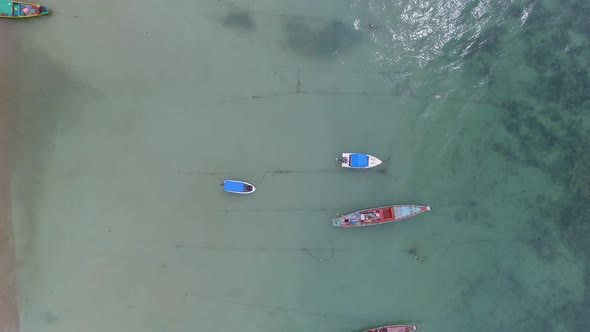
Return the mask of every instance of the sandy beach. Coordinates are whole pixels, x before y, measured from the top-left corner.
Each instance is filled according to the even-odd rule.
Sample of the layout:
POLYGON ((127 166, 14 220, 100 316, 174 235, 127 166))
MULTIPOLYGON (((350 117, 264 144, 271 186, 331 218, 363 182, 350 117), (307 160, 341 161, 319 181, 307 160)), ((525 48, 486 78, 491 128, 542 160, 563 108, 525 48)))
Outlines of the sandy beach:
POLYGON ((390 324, 418 325, 421 332, 474 331, 590 331, 590 304, 587 236, 590 192, 587 130, 589 39, 586 16, 580 14, 587 1, 468 1, 312 0, 290 1, 261 0, 135 1, 117 3, 116 10, 97 1, 53 0, 47 3, 55 14, 25 22, 2 21, 0 57, 1 108, 0 119, 0 332, 49 332, 185 332, 189 331, 292 332, 353 332, 390 324), (397 223, 354 229, 332 227, 335 214, 394 204, 430 205, 432 210, 397 223), (370 153, 385 162, 372 170, 344 170, 336 160, 344 152, 370 153), (244 180, 257 186, 253 195, 231 195, 218 186, 225 179, 244 180))
POLYGON ((0 332, 17 332, 19 324, 16 295, 16 289, 13 235, 10 214, 10 198, 9 194, 10 182, 10 153, 9 149, 10 127, 10 112, 11 98, 13 91, 13 72, 14 54, 15 48, 8 45, 14 45, 9 28, 5 22, 0 22, 0 44, 5 46, 0 47, 0 161, 0 332))

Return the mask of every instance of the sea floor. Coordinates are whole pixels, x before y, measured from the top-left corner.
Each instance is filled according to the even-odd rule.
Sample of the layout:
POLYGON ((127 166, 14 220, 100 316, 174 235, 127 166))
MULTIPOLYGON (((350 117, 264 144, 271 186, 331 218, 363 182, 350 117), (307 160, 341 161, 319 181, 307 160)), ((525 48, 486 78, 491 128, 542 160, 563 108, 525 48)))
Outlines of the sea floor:
POLYGON ((540 1, 461 2, 417 1, 222 1, 124 2, 114 8, 97 2, 53 0, 44 4, 55 11, 52 16, 4 26, 15 36, 13 52, 17 64, 10 98, 10 210, 14 240, 17 295, 21 331, 233 331, 354 331, 394 323, 418 325, 422 331, 578 331, 588 326, 588 249, 581 235, 588 232, 586 156, 587 92, 588 33, 579 12, 589 7, 583 1, 568 1, 557 9, 556 3, 540 1), (426 204, 433 210, 399 223, 359 229, 341 229, 331 226, 331 218, 338 214, 389 204, 426 204), (377 169, 364 171, 342 170, 335 158, 345 151, 370 153, 386 161, 377 169), (230 178, 252 182, 258 191, 248 196, 225 194, 218 183, 230 178))

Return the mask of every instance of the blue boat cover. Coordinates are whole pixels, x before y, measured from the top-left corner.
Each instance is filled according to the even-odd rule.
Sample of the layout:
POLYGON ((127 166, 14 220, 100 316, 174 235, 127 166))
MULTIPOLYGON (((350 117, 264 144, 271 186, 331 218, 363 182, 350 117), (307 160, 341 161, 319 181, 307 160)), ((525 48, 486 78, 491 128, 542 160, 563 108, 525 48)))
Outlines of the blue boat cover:
POLYGON ((350 157, 350 166, 353 167, 367 167, 369 164, 369 156, 365 154, 351 154, 350 157))
POLYGON ((225 180, 224 183, 224 190, 234 192, 244 192, 244 186, 245 186, 243 182, 229 180, 225 180))

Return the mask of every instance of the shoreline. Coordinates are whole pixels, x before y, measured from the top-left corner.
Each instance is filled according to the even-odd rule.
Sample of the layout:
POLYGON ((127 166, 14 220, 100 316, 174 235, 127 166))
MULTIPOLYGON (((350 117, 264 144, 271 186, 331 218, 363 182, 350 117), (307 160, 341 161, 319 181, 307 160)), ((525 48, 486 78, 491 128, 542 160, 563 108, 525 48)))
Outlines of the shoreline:
MULTIPOLYGON (((11 91, 10 72, 14 49, 0 47, 0 88, 2 92, 0 99, 0 332, 17 332, 19 328, 19 318, 16 294, 16 277, 13 232, 10 215, 10 173, 9 146, 10 138, 9 127, 10 113, 9 108, 11 91)), ((5 45, 10 45, 11 40, 10 30, 7 25, 0 25, 0 44, 5 45)))

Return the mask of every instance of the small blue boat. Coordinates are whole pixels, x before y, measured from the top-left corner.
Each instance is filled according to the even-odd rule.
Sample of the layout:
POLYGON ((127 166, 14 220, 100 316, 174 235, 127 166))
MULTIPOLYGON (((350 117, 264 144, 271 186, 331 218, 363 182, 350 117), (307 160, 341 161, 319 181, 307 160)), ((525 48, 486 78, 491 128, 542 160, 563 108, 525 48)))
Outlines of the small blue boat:
POLYGON ((348 168, 365 169, 375 167, 381 164, 382 162, 381 160, 373 156, 367 154, 355 153, 342 153, 342 158, 337 158, 337 160, 341 162, 343 168, 348 168))
POLYGON ((226 180, 219 185, 222 185, 224 190, 231 193, 242 194, 248 194, 252 193, 257 189, 251 184, 243 181, 235 180, 226 180))

